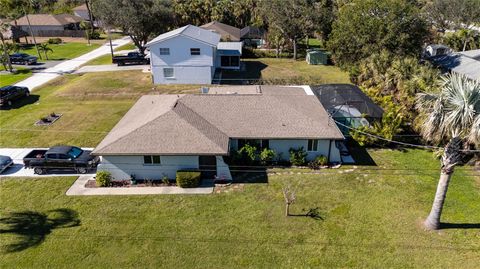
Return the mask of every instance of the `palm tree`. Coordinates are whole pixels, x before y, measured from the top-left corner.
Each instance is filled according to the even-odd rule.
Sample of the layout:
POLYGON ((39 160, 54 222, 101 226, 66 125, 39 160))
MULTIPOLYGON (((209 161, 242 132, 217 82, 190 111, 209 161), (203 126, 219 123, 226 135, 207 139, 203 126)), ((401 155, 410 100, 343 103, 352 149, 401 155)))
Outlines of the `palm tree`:
POLYGON ((448 142, 444 149, 441 159, 441 173, 431 211, 424 224, 427 229, 434 230, 440 228, 440 219, 448 187, 450 181, 456 165, 462 162, 465 156, 465 149, 473 145, 477 147, 480 145, 480 82, 471 80, 462 75, 454 73, 443 78, 443 85, 440 93, 423 93, 417 95, 416 104, 417 108, 425 117, 422 127, 422 134, 425 139, 437 143, 441 143, 448 142))
POLYGON ((46 60, 48 60, 48 56, 47 53, 49 52, 53 52, 53 51, 48 45, 48 43, 43 43, 38 45, 39 50, 43 51, 43 52, 45 56, 46 60))
POLYGON ((13 71, 12 64, 11 64, 9 55, 7 45, 5 41, 5 35, 10 34, 11 32, 11 26, 7 23, 0 21, 0 38, 3 51, 3 57, 2 63, 4 64, 4 68, 7 69, 5 65, 5 61, 8 65, 8 69, 11 74, 13 71))

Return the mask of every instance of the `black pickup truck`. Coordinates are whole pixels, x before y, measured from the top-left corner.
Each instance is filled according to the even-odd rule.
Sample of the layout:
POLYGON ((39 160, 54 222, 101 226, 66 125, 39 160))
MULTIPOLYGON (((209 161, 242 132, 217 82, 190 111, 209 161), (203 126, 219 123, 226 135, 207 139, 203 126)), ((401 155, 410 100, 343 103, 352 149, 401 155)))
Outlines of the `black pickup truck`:
POLYGON ((91 151, 83 150, 80 148, 72 146, 55 146, 47 150, 34 150, 27 154, 23 159, 25 168, 33 168, 35 174, 45 174, 50 170, 73 170, 81 174, 85 174, 91 169, 96 167, 100 158, 90 155, 91 151))
POLYGON ((145 57, 145 55, 138 52, 131 52, 124 56, 113 56, 112 61, 112 63, 119 65, 117 66, 122 66, 128 64, 148 64, 150 63, 150 59, 145 57))

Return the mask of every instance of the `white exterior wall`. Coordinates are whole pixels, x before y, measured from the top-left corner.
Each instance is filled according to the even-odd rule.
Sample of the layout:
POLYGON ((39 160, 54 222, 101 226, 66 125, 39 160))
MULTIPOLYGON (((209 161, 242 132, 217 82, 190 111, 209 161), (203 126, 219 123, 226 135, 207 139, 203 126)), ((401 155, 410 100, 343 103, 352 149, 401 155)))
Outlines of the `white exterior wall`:
POLYGON ((182 36, 177 36, 152 45, 150 47, 151 70, 154 84, 211 84, 215 68, 215 48, 211 45, 182 36), (162 70, 167 67, 174 68, 174 78, 164 78, 162 70), (159 48, 169 48, 171 55, 160 55, 159 48), (190 48, 200 48, 200 55, 191 55, 190 48))
MULTIPOLYGON (((286 140, 278 139, 269 139, 269 148, 275 151, 277 155, 281 153, 281 158, 284 160, 289 160, 290 155, 288 150, 291 148, 299 149, 297 148, 303 147, 305 151, 307 151, 307 161, 312 160, 319 155, 329 156, 329 144, 331 145, 330 152, 330 157, 329 162, 341 162, 340 152, 335 144, 335 140, 318 140, 318 146, 317 151, 308 151, 308 140, 304 140, 284 139, 286 140)), ((238 141, 235 139, 231 141, 231 149, 238 149, 238 141)))
POLYGON ((182 169, 199 169, 199 163, 198 156, 160 156, 161 161, 161 165, 143 165, 143 156, 102 156, 102 160, 97 169, 99 171, 107 171, 111 173, 113 178, 117 180, 130 179, 130 175, 135 174, 136 179, 162 179, 165 174, 170 179, 176 179, 176 171, 182 169))

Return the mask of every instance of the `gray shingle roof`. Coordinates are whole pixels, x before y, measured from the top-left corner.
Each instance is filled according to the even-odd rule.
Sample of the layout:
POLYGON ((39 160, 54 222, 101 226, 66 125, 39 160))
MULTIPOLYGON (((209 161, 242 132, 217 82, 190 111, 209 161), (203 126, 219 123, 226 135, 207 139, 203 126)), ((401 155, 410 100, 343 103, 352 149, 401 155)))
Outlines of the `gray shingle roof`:
POLYGON ((162 34, 156 37, 145 45, 148 47, 152 45, 177 36, 184 36, 198 41, 203 42, 212 46, 216 46, 220 40, 220 35, 216 33, 210 31, 196 26, 191 25, 187 25, 176 29, 162 34))
POLYGON ((205 24, 199 27, 213 31, 221 35, 222 40, 235 41, 240 41, 241 35, 241 31, 239 28, 216 21, 212 21, 212 22, 205 24))
MULTIPOLYGON (((82 18, 74 15, 66 14, 50 15, 52 14, 29 14, 28 17, 31 25, 39 26, 66 25, 73 23, 78 23, 82 21, 82 18)), ((26 16, 17 19, 17 25, 24 26, 28 25, 28 22, 26 16)), ((13 22, 12 25, 16 25, 13 22)))
POLYGON ((229 138, 286 139, 344 139, 334 122, 330 121, 327 113, 315 96, 297 95, 205 95, 153 95, 143 96, 121 120, 95 149, 93 154, 102 155, 162 154, 179 155, 228 155, 229 138))

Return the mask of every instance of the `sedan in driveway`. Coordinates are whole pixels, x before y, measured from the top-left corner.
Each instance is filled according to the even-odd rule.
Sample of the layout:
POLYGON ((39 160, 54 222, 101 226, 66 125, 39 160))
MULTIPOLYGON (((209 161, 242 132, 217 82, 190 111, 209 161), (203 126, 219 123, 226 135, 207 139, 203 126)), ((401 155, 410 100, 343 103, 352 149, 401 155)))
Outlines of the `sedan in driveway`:
POLYGON ((30 91, 27 87, 13 86, 6 86, 0 88, 0 106, 4 106, 6 105, 11 106, 13 101, 14 101, 23 97, 26 97, 30 95, 30 91))
POLYGON ((6 156, 0 155, 0 174, 2 173, 8 168, 13 165, 13 163, 12 159, 8 156, 6 156))
POLYGON ((11 55, 10 56, 10 60, 12 64, 20 64, 27 65, 36 64, 38 58, 34 56, 29 55, 25 53, 15 53, 11 55))

